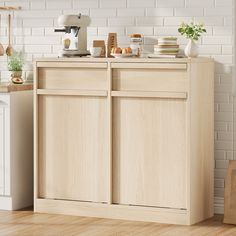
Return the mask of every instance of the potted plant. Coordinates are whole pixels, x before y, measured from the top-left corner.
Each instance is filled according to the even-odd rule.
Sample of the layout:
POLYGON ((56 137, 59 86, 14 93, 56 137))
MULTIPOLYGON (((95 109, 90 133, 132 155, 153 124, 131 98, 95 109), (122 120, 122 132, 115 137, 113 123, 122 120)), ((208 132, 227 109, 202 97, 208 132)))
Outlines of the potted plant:
POLYGON ((22 52, 17 52, 15 51, 8 59, 8 70, 12 72, 11 77, 11 81, 16 84, 21 84, 23 83, 22 74, 22 69, 24 64, 24 60, 22 52))
POLYGON ((205 29, 203 24, 196 24, 193 22, 192 22, 189 24, 187 24, 183 22, 178 29, 178 32, 182 35, 186 37, 189 41, 185 49, 185 55, 188 57, 197 57, 198 55, 198 48, 195 42, 198 41, 202 34, 202 33, 206 33, 206 29, 205 29))

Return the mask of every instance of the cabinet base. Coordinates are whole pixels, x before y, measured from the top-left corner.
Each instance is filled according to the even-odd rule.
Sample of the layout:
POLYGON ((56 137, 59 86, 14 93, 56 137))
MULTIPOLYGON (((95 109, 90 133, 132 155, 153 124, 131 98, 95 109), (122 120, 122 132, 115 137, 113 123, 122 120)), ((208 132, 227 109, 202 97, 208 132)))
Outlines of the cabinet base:
POLYGON ((36 199, 34 205, 34 212, 44 213, 73 215, 89 217, 97 217, 104 218, 119 219, 137 221, 155 222, 172 224, 189 225, 187 210, 176 209, 160 208, 146 207, 134 206, 116 205, 112 205, 100 203, 83 202, 73 201, 42 199, 36 199))
POLYGON ((12 198, 7 196, 0 196, 0 209, 3 210, 13 210, 12 202, 12 198))
POLYGON ((25 199, 23 199, 18 196, 14 197, 15 196, 0 196, 0 210, 6 210, 10 211, 19 210, 27 207, 31 207, 32 205, 32 200, 30 199, 23 198, 25 199))

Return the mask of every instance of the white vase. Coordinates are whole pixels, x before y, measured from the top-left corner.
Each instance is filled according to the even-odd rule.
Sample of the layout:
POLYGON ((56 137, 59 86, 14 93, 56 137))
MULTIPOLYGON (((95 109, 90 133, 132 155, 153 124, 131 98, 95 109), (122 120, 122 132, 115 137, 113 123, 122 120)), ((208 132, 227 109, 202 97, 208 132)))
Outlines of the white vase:
POLYGON ((198 47, 196 43, 195 44, 194 40, 190 39, 185 49, 185 54, 186 56, 191 58, 192 57, 197 57, 198 55, 198 47))

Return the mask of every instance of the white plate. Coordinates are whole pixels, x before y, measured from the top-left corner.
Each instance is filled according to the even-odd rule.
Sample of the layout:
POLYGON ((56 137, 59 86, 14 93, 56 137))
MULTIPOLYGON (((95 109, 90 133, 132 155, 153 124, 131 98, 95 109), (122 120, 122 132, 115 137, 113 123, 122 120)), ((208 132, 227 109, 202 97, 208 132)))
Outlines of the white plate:
POLYGON ((116 58, 121 58, 132 57, 136 55, 131 53, 125 54, 116 54, 112 53, 110 54, 116 58))

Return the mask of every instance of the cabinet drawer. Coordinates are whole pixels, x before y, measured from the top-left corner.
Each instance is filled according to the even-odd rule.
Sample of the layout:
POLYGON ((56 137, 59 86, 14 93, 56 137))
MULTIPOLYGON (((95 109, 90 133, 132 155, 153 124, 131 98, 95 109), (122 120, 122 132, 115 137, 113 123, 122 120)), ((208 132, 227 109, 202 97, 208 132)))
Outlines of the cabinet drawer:
POLYGON ((99 90, 106 90, 107 72, 107 68, 62 68, 64 67, 58 68, 49 68, 43 67, 38 69, 38 88, 41 89, 76 89, 99 90))
POLYGON ((188 92, 188 81, 187 77, 188 77, 186 66, 180 66, 180 67, 172 65, 173 66, 167 69, 165 65, 159 66, 154 64, 149 68, 142 68, 146 66, 141 64, 140 64, 138 68, 135 64, 133 68, 123 68, 114 68, 119 66, 114 66, 112 71, 113 75, 113 90, 123 90, 146 91, 159 91, 182 92, 188 92))

